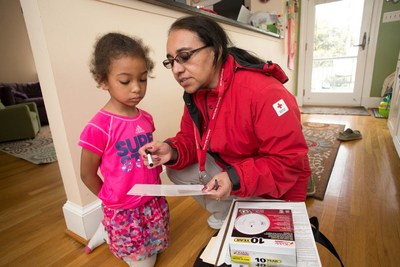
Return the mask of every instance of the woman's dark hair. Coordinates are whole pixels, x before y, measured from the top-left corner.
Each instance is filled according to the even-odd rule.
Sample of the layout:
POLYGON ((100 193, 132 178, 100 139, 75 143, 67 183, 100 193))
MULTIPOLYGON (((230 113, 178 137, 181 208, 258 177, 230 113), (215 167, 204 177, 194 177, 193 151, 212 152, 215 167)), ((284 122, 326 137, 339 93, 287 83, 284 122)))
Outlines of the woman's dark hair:
POLYGON ((108 33, 98 39, 95 46, 90 65, 90 71, 98 85, 107 80, 107 77, 109 73, 109 68, 112 60, 117 59, 124 56, 128 56, 137 57, 143 59, 146 63, 147 70, 150 74, 154 67, 154 62, 150 59, 149 54, 149 48, 143 44, 142 40, 137 38, 131 37, 118 33, 108 33))
POLYGON ((237 47, 234 47, 230 39, 222 27, 216 22, 212 19, 206 16, 197 15, 183 17, 177 20, 171 25, 169 32, 182 29, 187 30, 193 32, 197 34, 199 38, 205 45, 213 47, 215 56, 213 64, 216 65, 219 57, 221 57, 222 62, 226 61, 228 54, 232 54, 235 58, 248 63, 252 63, 256 64, 265 63, 265 61, 259 58, 253 54, 247 51, 237 47))

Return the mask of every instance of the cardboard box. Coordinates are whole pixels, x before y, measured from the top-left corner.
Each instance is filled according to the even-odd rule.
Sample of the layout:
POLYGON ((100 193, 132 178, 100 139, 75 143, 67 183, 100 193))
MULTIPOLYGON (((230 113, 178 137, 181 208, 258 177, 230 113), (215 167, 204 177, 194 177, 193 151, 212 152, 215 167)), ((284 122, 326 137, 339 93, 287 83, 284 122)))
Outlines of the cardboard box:
POLYGON ((235 266, 264 267, 287 267, 296 266, 296 250, 292 212, 290 209, 270 209, 248 208, 238 208, 232 216, 234 226, 229 239, 230 260, 235 263, 235 266))

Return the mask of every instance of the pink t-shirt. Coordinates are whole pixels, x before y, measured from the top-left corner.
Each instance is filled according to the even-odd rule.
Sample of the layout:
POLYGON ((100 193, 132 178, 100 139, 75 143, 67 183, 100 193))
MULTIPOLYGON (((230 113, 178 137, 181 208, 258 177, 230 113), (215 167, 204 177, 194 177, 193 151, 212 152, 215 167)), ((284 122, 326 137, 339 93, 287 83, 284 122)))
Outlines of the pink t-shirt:
POLYGON ((79 145, 102 157, 99 169, 104 179, 103 185, 98 195, 103 204, 111 208, 115 208, 124 209, 137 207, 143 204, 153 197, 147 197, 127 195, 127 192, 132 188, 134 184, 160 184, 160 180, 161 166, 149 170, 143 163, 138 153, 139 148, 145 144, 153 140, 153 133, 155 129, 153 120, 150 114, 142 110, 138 109, 138 115, 131 117, 122 116, 110 113, 102 109, 96 114, 86 126, 80 136, 79 145))

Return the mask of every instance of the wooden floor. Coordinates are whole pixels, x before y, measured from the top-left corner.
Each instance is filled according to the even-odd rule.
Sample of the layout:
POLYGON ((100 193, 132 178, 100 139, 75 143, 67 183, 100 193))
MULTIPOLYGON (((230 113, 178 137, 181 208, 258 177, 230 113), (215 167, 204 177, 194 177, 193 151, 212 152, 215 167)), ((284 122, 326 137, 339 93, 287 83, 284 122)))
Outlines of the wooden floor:
MULTIPOLYGON (((360 130, 363 135, 363 140, 341 143, 324 201, 319 201, 311 198, 306 201, 309 216, 317 216, 320 221, 320 229, 335 245, 346 266, 399 266, 400 258, 400 161, 395 151, 385 120, 367 116, 308 115, 303 115, 303 121, 322 122, 344 124, 350 128, 360 130)), ((66 198, 57 163, 42 165, 34 165, 0 152, 0 266, 127 266, 109 253, 106 245, 101 246, 89 255, 82 253, 83 245, 65 234, 66 227, 62 211, 66 198)), ((168 198, 171 210, 171 243, 169 249, 159 256, 156 267, 181 267, 192 266, 195 258, 200 250, 215 232, 206 225, 208 213, 189 197, 181 198, 168 198)), ((340 266, 335 258, 325 248, 318 245, 322 266, 340 266)))

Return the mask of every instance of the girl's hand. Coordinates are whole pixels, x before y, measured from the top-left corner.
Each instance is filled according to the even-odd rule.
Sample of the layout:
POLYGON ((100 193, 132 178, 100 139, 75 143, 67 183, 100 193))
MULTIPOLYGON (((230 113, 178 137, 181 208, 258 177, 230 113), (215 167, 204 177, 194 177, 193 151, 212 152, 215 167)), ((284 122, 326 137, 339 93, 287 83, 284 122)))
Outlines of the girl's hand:
POLYGON ((231 196, 230 195, 232 190, 232 183, 229 178, 228 174, 225 172, 220 172, 211 179, 205 186, 203 190, 204 192, 208 192, 212 193, 210 195, 206 195, 206 197, 218 200, 224 200, 231 196))
POLYGON ((153 168, 157 166, 159 166, 171 160, 176 153, 173 148, 166 143, 158 141, 154 141, 149 143, 148 143, 141 147, 138 152, 144 163, 144 165, 148 166, 149 168, 153 168), (151 159, 152 163, 148 161, 151 159))

